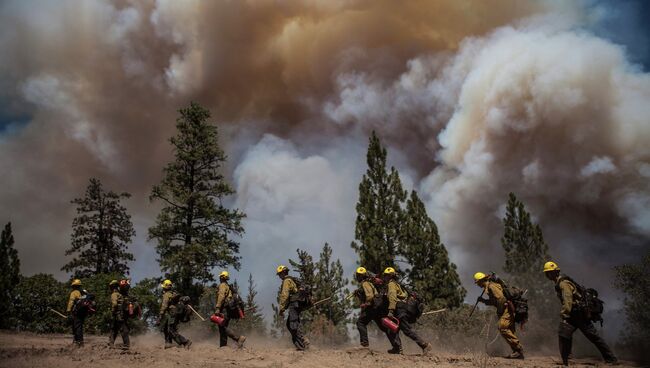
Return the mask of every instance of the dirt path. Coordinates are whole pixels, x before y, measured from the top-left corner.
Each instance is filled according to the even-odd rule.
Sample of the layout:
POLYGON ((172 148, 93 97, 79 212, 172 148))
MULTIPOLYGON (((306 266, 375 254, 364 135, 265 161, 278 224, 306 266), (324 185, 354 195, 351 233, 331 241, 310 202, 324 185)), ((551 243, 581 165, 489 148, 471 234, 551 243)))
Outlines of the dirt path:
MULTIPOLYGON (((83 348, 75 348, 70 343, 70 336, 62 335, 45 335, 0 333, 0 368, 25 367, 59 367, 72 368, 76 367, 93 368, 109 367, 114 368, 149 367, 190 367, 194 368, 213 367, 295 368, 330 367, 338 368, 345 367, 413 367, 520 367, 524 368, 557 366, 558 358, 545 356, 530 356, 524 361, 513 361, 501 358, 488 357, 482 354, 456 354, 438 353, 430 357, 424 357, 412 351, 403 356, 388 355, 382 351, 361 351, 354 348, 346 349, 331 349, 315 348, 307 352, 298 352, 289 348, 268 346, 268 340, 250 341, 245 349, 237 349, 233 347, 217 348, 217 337, 212 341, 195 342, 190 350, 179 348, 163 349, 160 336, 153 334, 133 338, 133 348, 125 352, 118 349, 107 348, 106 337, 91 336, 86 339, 87 343, 83 348)), ((574 361, 576 367, 590 367, 605 366, 601 361, 592 359, 580 359, 574 361)), ((621 367, 633 367, 633 364, 622 364, 621 367)))

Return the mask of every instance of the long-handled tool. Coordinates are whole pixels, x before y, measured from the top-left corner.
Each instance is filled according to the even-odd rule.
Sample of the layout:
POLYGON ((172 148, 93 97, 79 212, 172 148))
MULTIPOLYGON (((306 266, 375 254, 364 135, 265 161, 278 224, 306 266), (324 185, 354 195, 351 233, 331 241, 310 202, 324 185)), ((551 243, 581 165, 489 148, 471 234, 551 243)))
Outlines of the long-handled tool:
POLYGON ((429 315, 431 315, 443 312, 447 310, 446 308, 445 308, 437 310, 431 311, 430 311, 422 313, 422 316, 429 315))
POLYGON ((481 300, 484 294, 486 289, 483 289, 482 293, 481 294, 477 299, 476 303, 474 305, 469 315, 469 317, 471 317, 476 309, 478 304, 481 300))
POLYGON ((199 314, 192 306, 188 304, 187 306, 189 307, 191 311, 203 321, 206 321, 206 319, 199 314))
POLYGON ((325 298, 313 303, 312 308, 317 306, 325 302, 330 300, 333 297, 329 297, 325 298))
POLYGON ((50 311, 56 314, 62 318, 67 319, 67 317, 63 314, 56 310, 52 308, 49 308, 49 312, 50 311))

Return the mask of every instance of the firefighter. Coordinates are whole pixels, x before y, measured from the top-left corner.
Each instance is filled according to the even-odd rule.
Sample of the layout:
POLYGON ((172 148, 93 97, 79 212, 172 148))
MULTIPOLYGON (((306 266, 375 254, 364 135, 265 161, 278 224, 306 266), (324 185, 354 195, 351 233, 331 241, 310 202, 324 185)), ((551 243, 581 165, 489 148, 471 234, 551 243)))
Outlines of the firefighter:
POLYGON ((611 364, 615 364, 619 361, 604 340, 598 334, 592 322, 587 317, 583 310, 577 306, 582 297, 578 292, 577 285, 572 282, 568 277, 560 274, 560 267, 555 263, 550 261, 545 263, 543 271, 547 278, 555 283, 555 289, 562 306, 560 314, 561 320, 558 330, 559 343, 559 347, 563 365, 568 366, 568 359, 571 353, 572 343, 572 336, 576 329, 580 329, 584 336, 595 345, 606 362, 611 364))
POLYGON ((189 349, 192 343, 190 340, 181 335, 178 331, 178 327, 179 321, 177 317, 177 310, 176 305, 178 301, 178 295, 172 291, 173 283, 169 280, 164 280, 161 286, 163 290, 162 301, 158 322, 164 335, 165 341, 165 348, 169 348, 173 346, 172 342, 176 342, 178 345, 189 349))
POLYGON ((126 350, 130 348, 130 340, 129 335, 130 329, 129 322, 124 309, 130 287, 129 281, 125 279, 118 281, 113 279, 109 285, 112 291, 111 299, 112 326, 109 343, 110 347, 114 346, 114 343, 118 334, 121 335, 123 343, 122 348, 126 350))
MULTIPOLYGON (((402 288, 396 279, 396 270, 392 267, 387 267, 383 273, 384 280, 387 284, 388 314, 388 318, 396 318, 399 322, 400 331, 405 335, 417 343, 422 350, 424 355, 429 355, 432 350, 431 345, 423 340, 414 330, 409 323, 409 313, 405 302, 408 295, 402 288)), ((401 342, 400 344, 399 351, 394 347, 388 352, 394 354, 402 354, 401 342)), ((401 340, 395 339, 396 342, 401 340)))
POLYGON ((399 351, 401 345, 399 341, 399 334, 390 334, 388 329, 381 324, 381 318, 385 316, 387 312, 386 305, 371 280, 371 276, 363 266, 356 269, 355 277, 360 286, 356 293, 355 293, 359 300, 360 308, 360 312, 356 324, 359 332, 360 340, 360 344, 364 349, 369 347, 368 331, 367 327, 370 322, 374 322, 380 330, 386 334, 394 350, 399 351))
POLYGON ((84 345, 83 336, 83 327, 85 316, 75 308, 82 296, 82 292, 81 288, 82 284, 80 279, 74 279, 71 283, 72 290, 70 293, 67 305, 66 311, 68 315, 68 320, 72 323, 73 343, 80 347, 84 345))
POLYGON ((282 281, 279 298, 279 311, 280 317, 284 317, 284 312, 288 310, 288 315, 286 325, 291 335, 294 346, 300 351, 307 350, 310 344, 308 339, 303 335, 300 317, 301 310, 299 304, 299 290, 297 285, 293 278, 288 275, 289 270, 285 265, 281 265, 276 268, 276 273, 282 281))
POLYGON ((233 292, 231 287, 228 282, 229 278, 229 273, 226 271, 222 271, 219 276, 220 282, 217 293, 216 306, 216 312, 222 315, 224 319, 223 323, 219 325, 220 341, 220 347, 224 347, 227 346, 228 337, 234 340, 240 348, 243 347, 246 337, 242 335, 237 335, 228 327, 231 318, 239 318, 239 314, 235 315, 239 311, 229 307, 233 300, 233 292))
POLYGON ((499 283, 491 281, 489 275, 478 271, 474 276, 475 283, 487 292, 488 298, 479 297, 477 301, 494 307, 495 305, 498 319, 498 328, 501 335, 512 349, 512 353, 505 358, 510 359, 524 359, 523 348, 519 340, 515 334, 515 325, 514 314, 504 294, 503 288, 499 283))

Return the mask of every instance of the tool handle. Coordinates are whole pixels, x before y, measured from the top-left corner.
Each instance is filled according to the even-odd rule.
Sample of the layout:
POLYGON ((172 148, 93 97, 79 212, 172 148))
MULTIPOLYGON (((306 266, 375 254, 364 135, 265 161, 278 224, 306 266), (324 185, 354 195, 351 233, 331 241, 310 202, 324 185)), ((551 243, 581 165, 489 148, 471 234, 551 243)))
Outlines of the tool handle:
POLYGON ((203 321, 205 321, 205 318, 200 315, 192 306, 188 304, 187 306, 189 307, 191 311, 203 321))

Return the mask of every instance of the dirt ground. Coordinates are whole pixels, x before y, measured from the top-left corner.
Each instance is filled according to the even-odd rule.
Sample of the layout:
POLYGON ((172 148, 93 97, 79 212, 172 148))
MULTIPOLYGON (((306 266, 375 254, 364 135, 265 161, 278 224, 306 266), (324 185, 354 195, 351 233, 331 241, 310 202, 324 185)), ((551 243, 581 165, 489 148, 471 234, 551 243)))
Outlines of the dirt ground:
MULTIPOLYGON (((298 352, 272 339, 258 339, 250 338, 243 350, 232 347, 218 348, 218 336, 200 341, 195 341, 190 350, 182 348, 163 349, 162 337, 154 333, 134 337, 130 351, 107 347, 107 337, 97 336, 86 337, 86 345, 81 348, 72 347, 70 335, 39 335, 23 333, 15 334, 4 332, 0 334, 0 368, 25 367, 64 367, 69 368, 80 367, 91 368, 111 367, 115 368, 146 367, 257 367, 281 368, 298 367, 302 368, 319 367, 432 367, 549 367, 558 366, 558 357, 529 355, 525 361, 514 361, 478 353, 452 354, 437 352, 431 356, 423 357, 417 349, 409 347, 404 356, 389 355, 377 347, 369 351, 362 351, 355 348, 340 349, 316 347, 307 352, 298 352)), ((577 359, 572 361, 574 367, 596 367, 605 365, 602 361, 595 359, 577 359)), ((620 367, 634 367, 635 365, 624 361, 620 367)))

